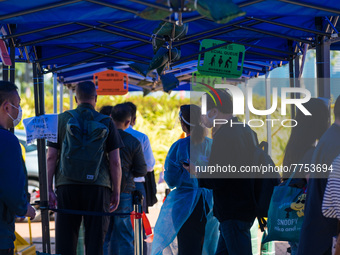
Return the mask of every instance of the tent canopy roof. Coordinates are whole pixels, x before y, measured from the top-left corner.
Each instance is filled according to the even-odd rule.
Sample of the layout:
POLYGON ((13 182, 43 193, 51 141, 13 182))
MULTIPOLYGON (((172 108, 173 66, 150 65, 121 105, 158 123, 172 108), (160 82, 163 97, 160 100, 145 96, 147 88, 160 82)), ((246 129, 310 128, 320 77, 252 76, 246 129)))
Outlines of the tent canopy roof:
MULTIPOLYGON (((86 74, 99 68, 117 68, 132 73, 131 69, 121 67, 133 62, 148 64, 153 56, 151 37, 153 31, 161 21, 146 20, 139 17, 138 13, 150 6, 169 11, 169 6, 162 5, 154 0, 70 0, 66 1, 58 0, 38 0, 32 1, 12 0, 0 2, 0 27, 3 26, 7 34, 2 36, 8 43, 13 42, 15 46, 19 48, 18 60, 36 62, 40 65, 43 72, 57 72, 60 77, 66 78, 71 76, 67 74, 72 67, 79 67, 78 70, 73 70, 72 75, 86 74), (92 67, 88 66, 83 65, 93 63, 92 67)), ((304 43, 314 47, 319 36, 334 37, 337 33, 330 24, 335 23, 340 12, 340 5, 338 0, 321 1, 311 0, 302 1, 282 0, 271 1, 257 0, 245 1, 233 0, 241 9, 246 12, 246 16, 235 19, 226 24, 218 24, 201 15, 197 11, 181 13, 183 23, 187 23, 189 27, 188 33, 183 39, 174 41, 173 47, 181 47, 181 59, 170 64, 173 70, 197 60, 200 41, 207 38, 221 40, 227 43, 234 43, 243 44, 246 49, 245 59, 246 63, 244 75, 260 75, 273 68, 285 63, 299 54, 303 53, 304 43), (324 23, 317 27, 315 17, 322 17, 324 23), (253 65, 254 61, 263 65, 253 65)), ((179 10, 174 10, 167 21, 175 23, 179 10)), ((189 68, 177 72, 185 72, 194 71, 196 67, 193 65, 189 68)), ((334 49, 340 48, 335 42, 334 49)))

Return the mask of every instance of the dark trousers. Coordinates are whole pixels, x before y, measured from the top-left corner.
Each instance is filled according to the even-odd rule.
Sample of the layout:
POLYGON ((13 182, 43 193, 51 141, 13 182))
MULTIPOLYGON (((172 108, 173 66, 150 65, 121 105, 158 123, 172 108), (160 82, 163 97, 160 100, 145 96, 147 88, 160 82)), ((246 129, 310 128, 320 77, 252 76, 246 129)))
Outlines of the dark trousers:
MULTIPOLYGON (((201 196, 195 208, 192 213, 187 220, 183 225, 179 231, 177 236, 178 246, 178 255, 185 255, 189 254, 194 255, 201 255, 202 253, 204 239, 205 231, 205 227, 207 220, 204 213, 203 202, 202 196, 201 196)), ((208 209, 208 205, 205 203, 206 209, 208 209)))
POLYGON ((14 250, 12 248, 10 249, 0 249, 0 255, 13 255, 14 254, 14 250))
POLYGON ((251 238, 250 229, 253 224, 253 221, 250 222, 238 220, 227 220, 220 223, 220 235, 217 249, 215 255, 251 255, 252 253, 251 238))
MULTIPOLYGON (((56 220, 56 253, 64 255, 75 255, 76 253, 79 230, 82 219, 84 219, 85 233, 85 250, 87 255, 99 255, 103 254, 103 248, 104 240, 109 224, 109 216, 86 216, 58 213, 56 220)), ((110 197, 111 193, 109 188, 93 185, 65 185, 57 187, 57 200, 59 209, 66 209, 103 212, 109 212, 110 197)))

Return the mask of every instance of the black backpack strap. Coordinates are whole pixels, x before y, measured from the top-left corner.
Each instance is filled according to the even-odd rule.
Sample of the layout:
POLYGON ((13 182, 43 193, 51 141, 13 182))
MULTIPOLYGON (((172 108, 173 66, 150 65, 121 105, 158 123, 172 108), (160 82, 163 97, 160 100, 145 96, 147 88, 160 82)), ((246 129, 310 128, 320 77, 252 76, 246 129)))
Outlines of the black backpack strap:
POLYGON ((65 111, 72 116, 74 118, 78 120, 79 120, 80 116, 78 112, 74 109, 75 110, 71 110, 65 111))
POLYGON ((94 120, 100 122, 105 119, 109 119, 110 117, 106 115, 99 113, 98 113, 96 117, 95 116, 94 120))

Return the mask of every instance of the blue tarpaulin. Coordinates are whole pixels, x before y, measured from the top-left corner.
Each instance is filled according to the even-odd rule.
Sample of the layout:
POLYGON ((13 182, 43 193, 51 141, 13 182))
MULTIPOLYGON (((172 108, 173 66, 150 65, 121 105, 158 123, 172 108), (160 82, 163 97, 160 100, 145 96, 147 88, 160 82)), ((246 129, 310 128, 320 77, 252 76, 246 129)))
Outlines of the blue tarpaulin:
MULTIPOLYGON (((148 6, 155 6, 159 9, 169 10, 169 6, 162 5, 154 0, 143 1, 133 0, 75 0, 71 1, 39 0, 31 1, 13 0, 0 2, 0 26, 3 26, 8 35, 4 37, 9 44, 12 39, 15 45, 22 51, 17 57, 24 61, 28 59, 32 62, 37 62, 42 68, 42 72, 57 72, 59 77, 65 80, 81 73, 88 73, 104 67, 114 68, 134 62, 148 64, 153 56, 151 37, 153 30, 160 24, 159 20, 144 20, 137 15, 148 6), (67 70, 72 67, 87 63, 96 63, 97 67, 90 67, 69 72, 67 70)), ((263 74, 268 70, 286 63, 297 55, 302 53, 303 43, 315 47, 317 35, 329 38, 336 32, 330 28, 326 31, 328 24, 326 20, 320 28, 316 26, 315 17, 330 19, 340 13, 340 4, 337 0, 323 1, 310 0, 306 1, 274 0, 265 1, 261 0, 246 1, 234 0, 237 5, 245 12, 246 16, 237 18, 226 24, 218 24, 194 11, 190 12, 181 12, 181 20, 189 26, 188 33, 183 39, 173 42, 173 47, 181 47, 181 58, 170 65, 176 74, 184 71, 178 67, 183 64, 197 60, 200 42, 207 38, 223 40, 227 43, 233 42, 245 45, 246 50, 245 59, 248 63, 244 70, 245 77, 251 77, 263 74), (255 61, 260 61, 263 65, 255 65, 251 65, 255 61)), ((175 10, 166 20, 175 23, 178 18, 180 10, 175 10)), ((133 72, 129 67, 121 71, 133 72)), ((195 64, 190 68, 195 71, 195 64)), ((339 49, 335 42, 334 48, 339 49)))

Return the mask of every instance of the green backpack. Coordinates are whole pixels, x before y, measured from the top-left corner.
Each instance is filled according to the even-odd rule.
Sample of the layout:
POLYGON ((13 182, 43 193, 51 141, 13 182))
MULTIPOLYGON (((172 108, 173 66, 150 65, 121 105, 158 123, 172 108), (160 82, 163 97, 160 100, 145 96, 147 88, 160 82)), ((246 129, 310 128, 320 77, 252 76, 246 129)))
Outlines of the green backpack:
POLYGON ((65 137, 63 141, 60 159, 60 173, 71 180, 84 183, 92 183, 96 181, 99 173, 102 160, 105 152, 106 142, 109 132, 108 127, 100 121, 110 117, 100 114, 99 113, 95 118, 89 110, 83 119, 76 110, 68 111, 68 112, 72 117, 67 121, 65 137))

